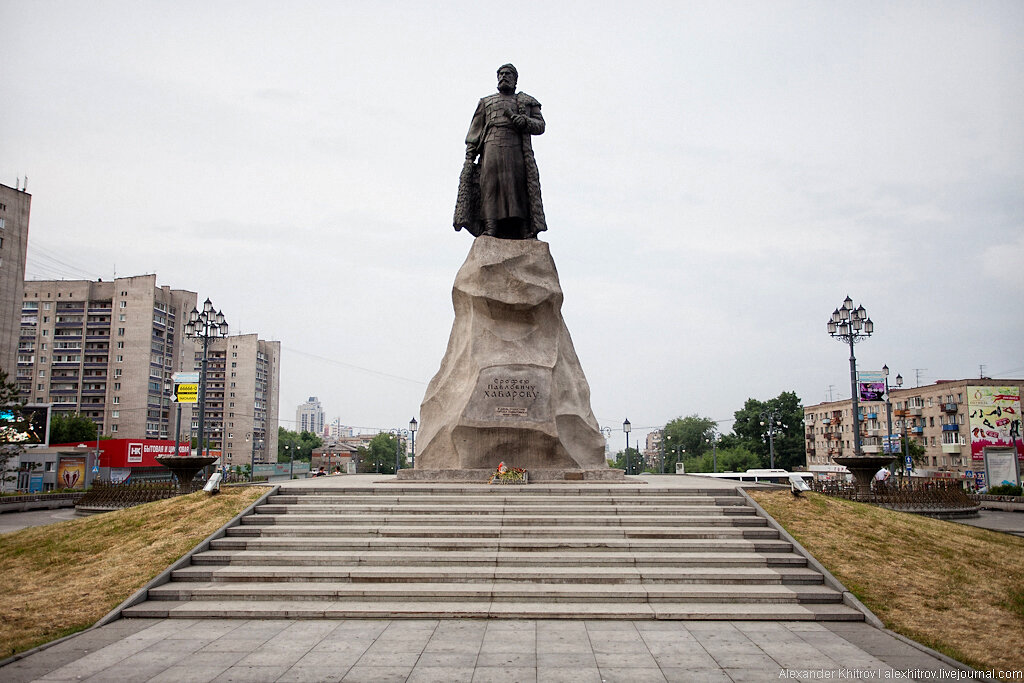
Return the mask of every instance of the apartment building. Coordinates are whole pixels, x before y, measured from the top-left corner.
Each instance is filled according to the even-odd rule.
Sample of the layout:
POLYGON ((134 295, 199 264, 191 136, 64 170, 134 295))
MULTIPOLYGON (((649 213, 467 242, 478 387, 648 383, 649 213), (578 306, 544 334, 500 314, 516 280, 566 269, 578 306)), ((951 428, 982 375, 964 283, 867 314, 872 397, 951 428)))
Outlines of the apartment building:
MULTIPOLYGON (((230 466, 250 464, 251 459, 258 463, 277 463, 280 371, 280 342, 260 340, 256 333, 212 339, 208 349, 205 419, 205 431, 210 450, 221 453, 223 463, 230 466)), ((202 348, 197 344, 192 359, 192 368, 200 372, 202 365, 202 348)), ((192 419, 192 434, 199 434, 198 409, 192 419)))
POLYGON ((7 372, 9 381, 14 381, 16 376, 21 317, 22 291, 25 275, 31 195, 22 190, 0 184, 0 368, 7 372))
POLYGON ((325 413, 320 402, 316 396, 310 396, 308 401, 298 406, 296 412, 295 425, 294 430, 298 432, 308 431, 318 436, 325 436, 325 413))
MULTIPOLYGON (((984 471, 986 453, 997 451, 1016 452, 1019 461, 1024 459, 1024 443, 1021 439, 1021 410, 1020 393, 1024 387, 1024 380, 983 378, 940 381, 923 387, 905 388, 890 387, 893 433, 913 439, 925 449, 926 464, 918 467, 915 474, 934 477, 962 478, 968 472, 984 471)), ((839 469, 831 459, 836 456, 854 454, 852 402, 848 399, 804 407, 805 442, 808 468, 812 471, 833 472, 839 469)), ((883 453, 888 421, 886 403, 877 402, 859 402, 862 449, 863 454, 883 453)))
MULTIPOLYGON (((158 285, 154 274, 103 281, 33 281, 19 283, 21 298, 17 360, 17 381, 23 397, 29 403, 52 403, 54 414, 80 413, 96 422, 100 433, 116 437, 165 439, 173 438, 175 414, 170 398, 171 375, 178 370, 191 370, 194 344, 183 336, 183 324, 197 301, 197 293, 158 285)), ((183 420, 191 419, 190 409, 186 407, 183 420)))

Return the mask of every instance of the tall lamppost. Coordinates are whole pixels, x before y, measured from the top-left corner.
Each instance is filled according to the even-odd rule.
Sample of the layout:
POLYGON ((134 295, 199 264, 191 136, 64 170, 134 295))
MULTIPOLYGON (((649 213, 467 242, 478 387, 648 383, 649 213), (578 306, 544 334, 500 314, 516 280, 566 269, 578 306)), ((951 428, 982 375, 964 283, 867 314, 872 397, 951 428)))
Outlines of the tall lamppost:
POLYGON ((854 456, 861 456, 861 441, 859 427, 859 412, 856 370, 856 360, 854 352, 854 344, 865 339, 873 334, 873 324, 862 305, 856 308, 852 299, 848 295, 843 303, 842 307, 835 310, 827 324, 828 333, 834 338, 849 345, 850 353, 850 365, 854 442, 854 456))
POLYGON ((414 416, 410 421, 409 426, 409 431, 411 435, 411 467, 415 469, 415 435, 419 425, 414 416))
POLYGON ((767 434, 769 439, 770 451, 770 468, 774 469, 775 466, 774 461, 775 457, 774 446, 774 435, 786 427, 781 420, 781 412, 777 409, 768 410, 762 411, 760 415, 761 419, 759 424, 763 427, 767 427, 767 434))
POLYGON ((294 448, 290 445, 285 445, 284 447, 286 455, 289 456, 289 480, 293 479, 294 465, 294 457, 296 448, 294 448))
POLYGON ((627 475, 631 473, 631 460, 629 450, 629 434, 631 430, 631 424, 626 417, 623 424, 623 430, 625 434, 626 446, 625 452, 626 466, 626 473, 627 475))
POLYGON ((402 436, 408 436, 410 432, 409 430, 401 429, 392 429, 388 431, 395 436, 396 441, 395 456, 395 466, 394 468, 396 476, 400 468, 400 447, 402 436))
MULTIPOLYGON (((208 351, 210 340, 220 337, 226 337, 228 333, 228 325, 222 312, 215 310, 209 297, 204 303, 202 313, 194 307, 191 312, 189 318, 184 327, 186 338, 201 340, 203 349, 200 372, 199 417, 199 425, 198 453, 202 454, 205 437, 205 408, 207 377, 208 351)), ((207 445, 207 455, 209 450, 207 445)))
MULTIPOLYGON (((903 445, 904 463, 903 471, 907 473, 909 483, 910 472, 908 468, 910 461, 908 434, 907 428, 909 411, 905 403, 904 407, 902 423, 902 436, 901 440, 903 445)), ((896 377, 896 384, 898 388, 902 387, 903 381, 902 377, 899 373, 896 377)))
POLYGON ((704 441, 711 444, 713 448, 713 472, 717 474, 717 445, 718 435, 716 431, 712 428, 711 436, 704 441))
POLYGON ((882 372, 885 383, 885 400, 887 415, 887 427, 886 444, 885 453, 892 455, 892 417, 891 402, 889 394, 889 382, 888 384, 889 369, 886 363, 882 368, 882 372))

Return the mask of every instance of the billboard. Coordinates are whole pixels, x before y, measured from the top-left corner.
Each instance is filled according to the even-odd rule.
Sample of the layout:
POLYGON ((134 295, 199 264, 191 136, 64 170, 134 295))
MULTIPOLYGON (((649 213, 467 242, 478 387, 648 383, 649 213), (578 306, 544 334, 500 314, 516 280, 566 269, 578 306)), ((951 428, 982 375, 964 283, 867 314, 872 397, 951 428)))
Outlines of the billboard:
POLYGON ((48 439, 50 412, 51 406, 47 404, 30 404, 22 406, 0 408, 0 443, 16 443, 24 445, 48 445, 48 439))
POLYGON ((972 461, 984 461, 986 450, 998 449, 1016 453, 1017 460, 1024 460, 1024 443, 1021 439, 1021 404, 1019 387, 1008 386, 967 386, 972 461))
POLYGON ((876 402, 884 400, 885 390, 885 377, 881 371, 861 371, 857 373, 858 377, 858 388, 859 400, 863 402, 876 402))
POLYGON ((58 463, 57 478, 57 488, 77 489, 80 490, 84 489, 86 469, 86 456, 61 456, 58 463))

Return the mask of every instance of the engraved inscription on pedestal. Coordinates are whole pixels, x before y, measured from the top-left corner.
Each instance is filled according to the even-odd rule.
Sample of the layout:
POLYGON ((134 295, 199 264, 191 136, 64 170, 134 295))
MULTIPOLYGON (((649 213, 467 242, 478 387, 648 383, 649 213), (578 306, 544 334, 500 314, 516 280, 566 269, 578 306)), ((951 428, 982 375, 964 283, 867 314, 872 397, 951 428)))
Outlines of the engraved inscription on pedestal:
POLYGON ((465 418, 478 421, 502 423, 531 422, 543 422, 550 419, 550 371, 533 366, 523 365, 502 365, 481 369, 472 398, 464 413, 465 418))

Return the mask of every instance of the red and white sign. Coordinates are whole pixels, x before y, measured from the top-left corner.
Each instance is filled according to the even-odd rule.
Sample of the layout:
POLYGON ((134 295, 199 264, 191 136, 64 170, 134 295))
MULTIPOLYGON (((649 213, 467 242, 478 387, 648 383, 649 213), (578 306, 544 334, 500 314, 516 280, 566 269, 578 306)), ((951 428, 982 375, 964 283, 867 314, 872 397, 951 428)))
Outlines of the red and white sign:
MULTIPOLYGON (((135 439, 113 439, 99 441, 100 457, 100 467, 120 468, 143 467, 163 467, 154 459, 158 456, 174 455, 175 442, 171 440, 135 439)), ((188 441, 178 443, 178 455, 185 456, 190 455, 190 446, 188 441)), ((96 448, 96 442, 86 443, 61 444, 57 446, 82 446, 92 448, 96 448)))

